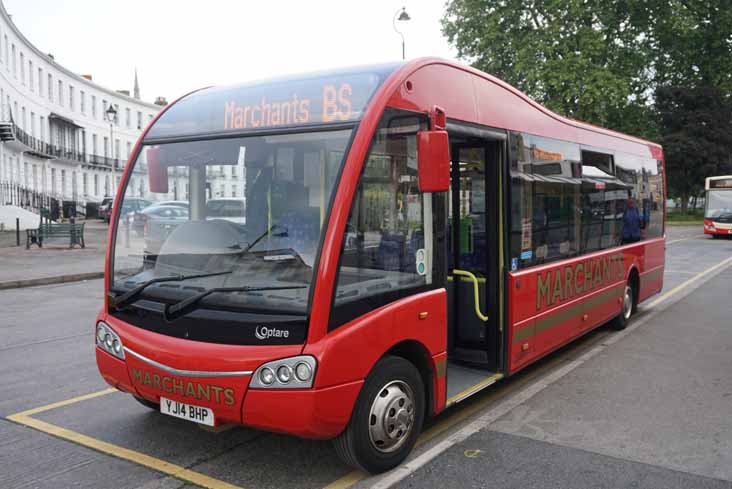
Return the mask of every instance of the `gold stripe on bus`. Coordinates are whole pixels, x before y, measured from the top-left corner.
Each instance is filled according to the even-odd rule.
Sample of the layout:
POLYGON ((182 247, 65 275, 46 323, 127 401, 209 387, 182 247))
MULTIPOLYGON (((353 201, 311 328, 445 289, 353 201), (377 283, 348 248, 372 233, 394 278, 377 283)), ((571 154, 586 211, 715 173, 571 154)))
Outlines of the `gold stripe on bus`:
POLYGON ((442 359, 437 361, 435 366, 436 372, 438 378, 444 378, 446 374, 447 368, 447 360, 448 359, 444 358, 442 359))
POLYGON ((513 341, 514 344, 522 342, 531 337, 536 335, 561 323, 581 315, 587 308, 593 308, 620 297, 624 289, 625 283, 617 284, 602 292, 596 295, 553 314, 548 315, 535 321, 533 328, 529 325, 514 332, 513 341))

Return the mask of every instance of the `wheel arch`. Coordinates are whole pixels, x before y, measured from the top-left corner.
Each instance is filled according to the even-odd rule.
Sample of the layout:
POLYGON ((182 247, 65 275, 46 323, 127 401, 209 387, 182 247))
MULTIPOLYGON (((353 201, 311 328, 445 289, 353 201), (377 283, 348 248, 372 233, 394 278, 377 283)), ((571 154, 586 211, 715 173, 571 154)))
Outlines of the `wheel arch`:
POLYGON ((633 296, 634 294, 633 302, 633 306, 634 312, 639 302, 640 286, 640 276, 637 265, 633 264, 630 268, 628 273, 626 282, 630 283, 633 288, 633 296))
POLYGON ((416 340, 404 340, 389 348, 382 356, 379 360, 387 356, 397 356, 403 358, 413 364, 417 369, 422 379, 425 391, 425 417, 431 416, 434 412, 434 404, 435 388, 434 383, 436 367, 432 358, 427 348, 420 342, 416 340))

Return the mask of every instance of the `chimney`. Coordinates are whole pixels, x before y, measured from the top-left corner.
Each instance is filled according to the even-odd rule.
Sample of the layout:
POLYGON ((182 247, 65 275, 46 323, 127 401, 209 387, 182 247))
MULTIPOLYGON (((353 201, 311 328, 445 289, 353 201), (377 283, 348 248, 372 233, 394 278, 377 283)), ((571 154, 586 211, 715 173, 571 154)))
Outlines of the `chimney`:
POLYGON ((51 60, 55 60, 54 55, 50 53, 47 54, 47 55, 51 60))
POLYGON ((92 81, 92 75, 90 74, 84 74, 81 76, 89 81, 92 81))
POLYGON ((157 96, 153 104, 163 107, 168 105, 168 103, 165 97, 161 96, 157 96))

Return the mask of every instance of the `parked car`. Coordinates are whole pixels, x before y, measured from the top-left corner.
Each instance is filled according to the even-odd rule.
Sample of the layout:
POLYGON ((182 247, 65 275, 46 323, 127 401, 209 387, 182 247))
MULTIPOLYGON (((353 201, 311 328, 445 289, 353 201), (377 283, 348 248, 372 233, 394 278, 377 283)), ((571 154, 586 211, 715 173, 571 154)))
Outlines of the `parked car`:
POLYGON ((189 206, 189 202, 187 201, 174 200, 170 200, 168 201, 157 201, 152 203, 151 206, 168 206, 181 207, 188 208, 189 206))
POLYGON ((246 220, 246 214, 245 199, 241 198, 219 198, 215 199, 211 199, 207 201, 207 219, 222 219, 239 224, 245 224, 246 220))
POLYGON ((184 207, 177 205, 161 203, 157 203, 140 210, 133 213, 132 218, 132 228, 139 237, 145 235, 145 226, 151 221, 162 219, 188 219, 189 212, 187 206, 184 207))
MULTIPOLYGON (((123 216, 139 211, 151 205, 152 202, 148 200, 140 198, 125 198, 123 202, 121 212, 123 216)), ((112 213, 112 209, 104 220, 107 222, 109 222, 112 213)))
POLYGON ((105 197, 99 206, 98 211, 98 217, 108 223, 110 218, 111 212, 111 208, 113 204, 114 199, 111 197, 105 197))

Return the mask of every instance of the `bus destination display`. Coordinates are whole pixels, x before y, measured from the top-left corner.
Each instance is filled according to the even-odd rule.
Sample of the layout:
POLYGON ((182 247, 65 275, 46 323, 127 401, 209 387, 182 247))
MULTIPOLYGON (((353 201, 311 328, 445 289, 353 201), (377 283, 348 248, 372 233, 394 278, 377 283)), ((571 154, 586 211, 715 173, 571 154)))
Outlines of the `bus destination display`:
POLYGON ((206 89, 188 96, 178 102, 165 112, 147 134, 146 139, 178 137, 192 134, 271 129, 290 126, 322 124, 355 121, 360 119, 369 100, 383 79, 381 73, 360 73, 348 75, 327 76, 295 80, 287 80, 266 84, 256 83, 232 87, 219 87, 206 89))

